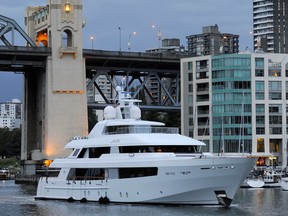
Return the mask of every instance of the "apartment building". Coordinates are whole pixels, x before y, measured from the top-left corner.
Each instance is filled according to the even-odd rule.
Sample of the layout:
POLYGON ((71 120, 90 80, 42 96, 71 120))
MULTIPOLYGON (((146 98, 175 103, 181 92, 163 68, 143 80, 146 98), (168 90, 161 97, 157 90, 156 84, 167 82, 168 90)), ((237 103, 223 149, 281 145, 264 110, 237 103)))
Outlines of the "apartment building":
POLYGON ((206 26, 202 28, 202 33, 193 35, 187 36, 188 50, 189 55, 193 56, 212 55, 221 54, 238 53, 239 51, 239 35, 236 35, 228 33, 221 33, 219 30, 218 25, 213 25, 215 26, 206 26))
POLYGON ((10 128, 8 129, 20 128, 22 123, 22 105, 21 101, 17 99, 13 99, 12 101, 4 102, 0 103, 0 128, 10 128))
POLYGON ((217 154, 228 154, 232 155, 252 153, 261 156, 265 155, 270 157, 260 157, 258 165, 281 165, 287 161, 287 135, 288 87, 288 54, 261 53, 246 53, 218 55, 214 55, 186 58, 181 60, 181 117, 182 124, 181 126, 183 134, 203 141, 207 144, 206 149, 212 153, 217 154))

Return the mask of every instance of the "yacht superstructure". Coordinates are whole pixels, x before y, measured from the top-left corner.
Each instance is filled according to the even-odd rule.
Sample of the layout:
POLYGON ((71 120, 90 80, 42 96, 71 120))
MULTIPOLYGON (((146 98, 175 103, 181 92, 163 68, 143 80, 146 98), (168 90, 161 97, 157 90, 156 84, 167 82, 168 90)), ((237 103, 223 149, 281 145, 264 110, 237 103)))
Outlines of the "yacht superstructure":
POLYGON ((36 199, 57 199, 87 201, 130 203, 177 204, 221 204, 225 206, 229 206, 236 192, 253 167, 257 159, 250 156, 241 156, 237 157, 227 156, 214 156, 209 153, 199 152, 199 148, 205 144, 197 140, 179 134, 177 128, 170 128, 159 122, 141 120, 141 110, 134 104, 141 101, 132 99, 128 92, 123 92, 121 88, 117 86, 118 98, 117 107, 109 106, 104 109, 104 120, 96 124, 87 138, 77 137, 67 144, 66 148, 72 149, 72 153, 67 158, 55 159, 49 167, 53 169, 60 169, 56 177, 43 177, 39 180, 36 199))

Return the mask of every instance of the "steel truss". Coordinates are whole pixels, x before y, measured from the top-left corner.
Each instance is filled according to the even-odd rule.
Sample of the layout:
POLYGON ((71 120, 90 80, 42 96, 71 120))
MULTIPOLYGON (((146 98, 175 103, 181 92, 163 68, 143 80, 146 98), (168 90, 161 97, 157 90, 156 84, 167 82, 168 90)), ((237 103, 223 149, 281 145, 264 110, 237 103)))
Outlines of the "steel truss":
POLYGON ((15 30, 20 33, 20 34, 27 43, 28 46, 28 44, 32 47, 36 47, 36 45, 34 42, 26 33, 17 23, 16 21, 10 18, 0 15, 0 38, 3 43, 8 47, 13 47, 15 44, 15 30), (4 36, 9 33, 11 33, 11 41, 10 41, 4 36))
POLYGON ((131 92, 132 88, 135 91, 131 93, 132 98, 136 99, 141 97, 140 95, 141 93, 145 95, 146 102, 145 104, 146 108, 161 109, 169 107, 178 110, 180 107, 180 73, 152 72, 142 72, 120 71, 100 70, 96 70, 87 80, 87 91, 95 89, 98 94, 100 94, 105 104, 95 100, 93 101, 89 101, 88 105, 97 108, 102 108, 109 104, 115 103, 116 91, 117 86, 124 86, 124 91, 131 92), (105 78, 110 83, 109 94, 102 88, 100 83, 97 83, 97 78, 101 76, 105 78))

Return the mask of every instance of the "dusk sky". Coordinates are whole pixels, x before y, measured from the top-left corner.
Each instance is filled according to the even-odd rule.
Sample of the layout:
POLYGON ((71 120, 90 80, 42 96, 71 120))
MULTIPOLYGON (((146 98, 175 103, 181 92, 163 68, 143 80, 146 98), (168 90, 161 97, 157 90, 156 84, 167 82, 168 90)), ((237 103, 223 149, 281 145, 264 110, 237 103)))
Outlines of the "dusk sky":
MULTIPOLYGON (((82 0, 83 4, 83 19, 86 19, 86 25, 83 31, 83 48, 90 49, 92 46, 91 36, 93 36, 93 48, 112 51, 117 51, 121 48, 122 51, 128 51, 128 45, 129 35, 135 31, 136 35, 131 36, 131 51, 137 51, 144 52, 146 49, 158 47, 158 43, 157 34, 160 28, 163 39, 168 38, 179 38, 183 46, 187 47, 186 35, 198 34, 202 33, 202 27, 217 24, 221 33, 239 34, 240 51, 244 51, 247 46, 252 50, 252 36, 250 33, 253 29, 252 10, 253 0, 151 0, 82 0), (153 24, 157 28, 152 28, 153 24), (120 34, 121 36, 121 45, 120 42, 120 34), (121 32, 119 30, 120 26, 121 32)), ((1 15, 14 19, 25 30, 24 22, 25 10, 27 6, 33 6, 46 5, 49 0, 1 0, 0 11, 1 15)), ((22 99, 23 79, 23 75, 16 74, 9 72, 0 72, 0 102, 8 101, 14 98, 22 99)), ((24 45, 24 41, 18 40, 15 45, 24 45)))

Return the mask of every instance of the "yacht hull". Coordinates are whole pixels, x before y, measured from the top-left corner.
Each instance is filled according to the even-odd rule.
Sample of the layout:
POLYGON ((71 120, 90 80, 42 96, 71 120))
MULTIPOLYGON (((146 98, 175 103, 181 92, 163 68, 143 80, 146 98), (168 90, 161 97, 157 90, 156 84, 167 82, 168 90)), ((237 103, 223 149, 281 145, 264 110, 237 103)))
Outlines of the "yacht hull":
MULTIPOLYGON (((101 202, 104 198, 110 202, 125 203, 140 203, 163 204, 180 204, 199 205, 220 204, 225 206, 229 206, 235 194, 255 163, 256 158, 238 157, 213 157, 209 158, 173 158, 149 161, 145 161, 145 166, 153 165, 158 167, 158 174, 155 176, 118 179, 107 176, 104 180, 85 180, 69 181, 65 178, 57 177, 43 177, 39 180, 36 199, 53 199, 98 201, 101 202)), ((119 168, 119 163, 110 161, 109 165, 104 169, 111 170, 115 170, 117 163, 119 168)), ((133 166, 133 161, 130 162, 130 166, 133 166)))

